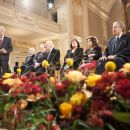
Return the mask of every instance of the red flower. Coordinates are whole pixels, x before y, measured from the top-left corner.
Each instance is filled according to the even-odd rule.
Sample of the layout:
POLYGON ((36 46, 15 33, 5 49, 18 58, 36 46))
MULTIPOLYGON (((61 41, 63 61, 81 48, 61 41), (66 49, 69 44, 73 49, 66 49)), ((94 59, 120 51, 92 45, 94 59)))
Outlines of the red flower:
POLYGON ((48 78, 46 73, 45 73, 41 75, 37 77, 36 77, 35 81, 39 81, 44 84, 47 84, 48 80, 47 81, 48 78))
POLYGON ((10 88, 10 86, 6 84, 3 84, 3 81, 0 80, 0 90, 5 91, 3 92, 8 92, 10 88))
POLYGON ((98 126, 102 128, 103 128, 104 124, 104 122, 102 118, 98 117, 98 115, 97 114, 93 114, 88 120, 87 123, 92 126, 98 126))
POLYGON ((115 90, 116 90, 118 94, 120 94, 123 98, 128 99, 130 99, 130 80, 126 79, 121 79, 123 80, 119 80, 116 84, 115 90))
POLYGON ((54 118, 52 114, 48 114, 46 117, 46 120, 49 121, 53 121, 54 118))
POLYGON ((22 91, 19 89, 17 89, 11 93, 13 96, 14 98, 22 91))
POLYGON ((59 96, 64 96, 66 92, 66 85, 63 83, 59 83, 55 85, 55 87, 59 96))
POLYGON ((46 126, 45 128, 44 124, 40 123, 38 126, 39 130, 46 130, 46 126))
POLYGON ((51 127, 51 130, 60 130, 60 129, 59 125, 55 124, 54 123, 51 127))
POLYGON ((30 82, 28 83, 26 83, 22 85, 23 89, 23 91, 25 94, 29 94, 34 93, 34 94, 39 93, 43 92, 42 91, 41 87, 39 85, 33 84, 30 82))
POLYGON ((26 77, 26 76, 22 76, 21 75, 20 80, 25 83, 28 82, 29 82, 29 78, 26 77))

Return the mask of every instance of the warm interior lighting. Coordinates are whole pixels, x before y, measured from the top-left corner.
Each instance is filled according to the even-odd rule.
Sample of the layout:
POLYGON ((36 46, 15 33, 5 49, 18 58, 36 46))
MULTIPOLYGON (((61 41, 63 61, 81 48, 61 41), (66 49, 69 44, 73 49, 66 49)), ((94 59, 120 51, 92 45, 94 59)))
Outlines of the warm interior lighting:
POLYGON ((29 5, 29 0, 23 0, 23 5, 26 7, 30 6, 29 5))
POLYGON ((52 9, 53 7, 54 9, 54 0, 49 0, 47 1, 48 5, 48 10, 52 9))
POLYGON ((49 9, 53 8, 53 3, 48 3, 48 7, 49 9))

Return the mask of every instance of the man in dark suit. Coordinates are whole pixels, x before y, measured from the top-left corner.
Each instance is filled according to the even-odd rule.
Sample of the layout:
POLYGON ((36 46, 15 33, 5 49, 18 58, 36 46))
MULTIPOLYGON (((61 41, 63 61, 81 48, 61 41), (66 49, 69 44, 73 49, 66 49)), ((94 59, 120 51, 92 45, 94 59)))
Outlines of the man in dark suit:
POLYGON ((9 59, 10 52, 13 50, 11 39, 11 38, 4 36, 5 32, 5 28, 2 26, 0 26, 0 78, 4 73, 8 72, 8 69, 9 65, 8 67, 9 63, 8 65, 9 59))
POLYGON ((28 52, 28 56, 27 54, 24 64, 20 67, 22 71, 21 74, 25 73, 32 70, 34 66, 34 61, 35 53, 35 49, 33 48, 29 48, 28 52))
POLYGON ((48 53, 47 56, 47 61, 48 61, 50 65, 50 66, 51 71, 53 67, 54 70, 59 70, 60 68, 60 51, 59 50, 54 48, 54 45, 52 41, 48 41, 45 43, 45 47, 48 53))
POLYGON ((104 66, 107 61, 113 61, 115 62, 117 67, 116 70, 119 70, 122 66, 125 63, 130 62, 130 35, 126 34, 124 34, 125 27, 123 23, 119 21, 115 22, 114 21, 112 31, 115 36, 108 41, 107 47, 104 54, 99 60, 97 65, 96 72, 98 74, 102 74, 100 73, 104 72, 104 66))

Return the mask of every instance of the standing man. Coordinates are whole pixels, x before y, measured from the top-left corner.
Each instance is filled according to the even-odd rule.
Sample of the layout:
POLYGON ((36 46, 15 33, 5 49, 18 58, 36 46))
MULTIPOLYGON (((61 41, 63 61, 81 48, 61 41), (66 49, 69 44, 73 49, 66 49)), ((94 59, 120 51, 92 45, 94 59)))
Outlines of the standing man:
POLYGON ((105 71, 104 66, 107 61, 114 61, 117 67, 116 69, 119 70, 122 66, 124 64, 128 62, 130 62, 130 35, 126 34, 124 34, 125 28, 124 23, 120 22, 121 21, 117 21, 113 23, 112 34, 113 32, 114 37, 109 40, 107 46, 107 47, 104 54, 99 60, 97 64, 96 73, 99 74, 100 74, 105 71))
POLYGON ((5 34, 5 28, 2 26, 0 26, 0 78, 4 73, 8 72, 8 69, 9 65, 8 67, 9 63, 8 65, 9 59, 10 52, 13 50, 11 39, 11 38, 4 36, 5 34))

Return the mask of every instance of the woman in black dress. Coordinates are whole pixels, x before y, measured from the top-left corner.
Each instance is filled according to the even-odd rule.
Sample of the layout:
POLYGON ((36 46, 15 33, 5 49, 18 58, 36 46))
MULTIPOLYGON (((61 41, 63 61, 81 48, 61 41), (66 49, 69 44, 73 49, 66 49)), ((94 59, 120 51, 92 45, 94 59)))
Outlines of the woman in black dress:
POLYGON ((61 71, 64 71, 66 68, 67 63, 66 62, 67 58, 72 58, 73 60, 73 66, 69 67, 69 68, 73 69, 77 69, 79 66, 83 57, 83 48, 80 48, 80 46, 79 42, 75 39, 74 38, 71 42, 70 46, 70 50, 68 50, 64 58, 64 63, 62 67, 61 71))
POLYGON ((92 69, 96 67, 96 62, 102 55, 102 51, 100 46, 99 45, 97 38, 94 36, 89 36, 87 39, 88 48, 85 52, 83 56, 83 58, 82 63, 83 63, 80 67, 80 69, 87 68, 88 69, 92 69))

